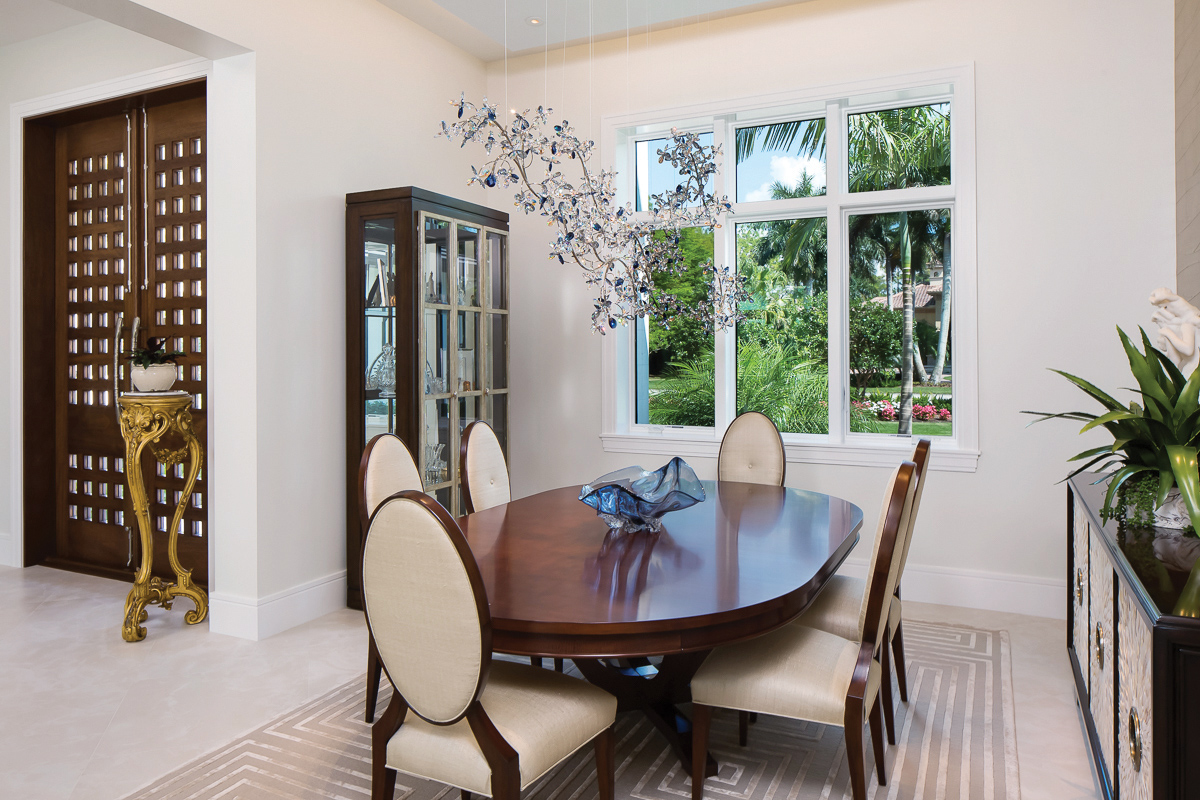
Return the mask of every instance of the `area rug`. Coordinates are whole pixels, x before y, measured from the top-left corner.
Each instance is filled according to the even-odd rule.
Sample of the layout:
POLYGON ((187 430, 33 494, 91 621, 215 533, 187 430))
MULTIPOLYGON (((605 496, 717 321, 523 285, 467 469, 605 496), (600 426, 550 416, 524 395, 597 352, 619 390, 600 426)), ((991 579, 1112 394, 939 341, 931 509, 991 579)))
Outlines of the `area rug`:
MULTIPOLYGON (((897 746, 887 748, 888 785, 879 787, 868 759, 871 800, 993 800, 1020 797, 1007 632, 941 624, 905 622, 910 702, 897 704, 897 746)), ((370 797, 370 727, 362 721, 364 680, 352 681, 168 775, 130 796, 128 800, 362 800, 370 797)), ((751 727, 748 747, 737 746, 737 714, 719 710, 714 716, 710 746, 720 765, 719 775, 706 781, 705 797, 717 800, 833 800, 851 797, 842 729, 763 716, 751 727)), ((660 735, 640 713, 624 713, 617 719, 617 797, 644 800, 679 800, 690 797, 690 782, 660 735)), ((591 800, 598 795, 590 746, 566 761, 522 795, 533 800, 591 800)), ((458 790, 399 775, 396 800, 458 800, 458 790)), ((380 712, 388 695, 381 691, 380 712)))

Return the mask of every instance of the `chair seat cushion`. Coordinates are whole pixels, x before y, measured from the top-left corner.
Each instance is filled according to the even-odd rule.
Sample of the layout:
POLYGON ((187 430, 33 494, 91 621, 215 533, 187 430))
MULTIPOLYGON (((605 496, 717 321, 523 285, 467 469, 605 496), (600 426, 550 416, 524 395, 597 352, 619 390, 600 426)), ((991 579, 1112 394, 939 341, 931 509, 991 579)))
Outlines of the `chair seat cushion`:
MULTIPOLYGON (((614 723, 617 701, 612 695, 584 681, 549 670, 494 660, 480 701, 498 731, 519 755, 521 787, 525 788, 614 723)), ((491 797, 491 771, 466 719, 449 726, 434 726, 410 711, 387 747, 387 767, 491 797)))
POLYGON ((891 634, 893 637, 902 619, 902 604, 899 597, 893 596, 889 607, 888 624, 891 634))
MULTIPOLYGON (((786 625, 776 631, 748 641, 715 649, 698 670, 691 684, 693 701, 704 705, 763 713, 839 726, 844 724, 846 699, 861 644, 830 633, 798 625, 786 625)), ((872 660, 868 678, 866 709, 870 708, 880 684, 879 662, 872 660)))

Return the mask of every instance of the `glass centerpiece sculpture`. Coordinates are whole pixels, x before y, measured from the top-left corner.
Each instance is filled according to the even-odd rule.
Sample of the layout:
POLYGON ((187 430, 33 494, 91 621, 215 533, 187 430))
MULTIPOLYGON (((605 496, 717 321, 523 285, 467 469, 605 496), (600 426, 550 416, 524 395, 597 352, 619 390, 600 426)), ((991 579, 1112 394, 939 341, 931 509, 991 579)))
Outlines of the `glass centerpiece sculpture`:
POLYGON ((579 138, 567 120, 552 124, 548 119, 552 109, 540 107, 534 112, 514 113, 510 123, 501 122, 495 105, 485 100, 478 107, 462 98, 450 102, 457 108, 457 120, 449 124, 443 120, 440 134, 464 146, 469 142, 480 143, 488 157, 480 167, 473 167, 470 182, 487 187, 515 187, 515 204, 527 214, 538 213, 557 231, 548 255, 562 264, 573 263, 583 270, 585 281, 597 291, 592 318, 593 329, 601 333, 641 317, 655 318, 668 327, 672 318, 694 318, 707 329, 729 327, 744 318, 739 305, 749 300, 744 278, 728 267, 703 266, 709 285, 708 302, 686 306, 673 295, 655 291, 654 274, 681 274, 687 267, 680 250, 680 231, 685 228, 718 227, 724 214, 733 212, 727 197, 708 192, 709 179, 717 172, 721 148, 701 145, 697 135, 672 129, 667 146, 657 151, 659 163, 670 162, 681 180, 673 189, 651 197, 649 211, 635 213, 630 204, 616 203, 615 170, 596 169, 590 162, 596 142, 579 138), (571 180, 562 170, 570 163, 580 174, 571 180))
POLYGON ((705 492, 693 469, 680 458, 676 457, 657 470, 648 471, 639 466, 631 466, 603 475, 582 488, 579 498, 582 502, 596 510, 598 515, 615 531, 630 532, 642 530, 657 532, 663 530, 662 516, 669 512, 687 508, 705 500, 705 492))

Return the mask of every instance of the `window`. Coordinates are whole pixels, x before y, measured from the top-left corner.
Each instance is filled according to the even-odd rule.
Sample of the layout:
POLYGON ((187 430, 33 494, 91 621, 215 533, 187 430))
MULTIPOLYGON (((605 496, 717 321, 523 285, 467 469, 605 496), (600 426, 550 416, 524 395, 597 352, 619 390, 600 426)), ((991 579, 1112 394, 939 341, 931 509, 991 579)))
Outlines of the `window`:
POLYGON ((734 264, 752 294, 737 329, 706 334, 690 320, 666 325, 644 320, 606 341, 604 444, 611 451, 714 456, 723 431, 738 413, 754 410, 768 414, 782 431, 789 460, 855 464, 889 464, 919 436, 934 439, 934 467, 973 471, 978 456, 974 309, 974 116, 970 67, 899 81, 866 82, 846 91, 834 88, 759 104, 751 99, 688 109, 671 119, 644 115, 606 120, 605 140, 618 160, 618 172, 634 176, 620 187, 641 213, 673 178, 655 155, 671 126, 693 131, 722 146, 725 161, 712 190, 731 197, 734 212, 718 230, 683 230, 680 241, 686 269, 656 279, 656 287, 689 304, 707 300, 700 264, 711 258, 720 266, 734 264))

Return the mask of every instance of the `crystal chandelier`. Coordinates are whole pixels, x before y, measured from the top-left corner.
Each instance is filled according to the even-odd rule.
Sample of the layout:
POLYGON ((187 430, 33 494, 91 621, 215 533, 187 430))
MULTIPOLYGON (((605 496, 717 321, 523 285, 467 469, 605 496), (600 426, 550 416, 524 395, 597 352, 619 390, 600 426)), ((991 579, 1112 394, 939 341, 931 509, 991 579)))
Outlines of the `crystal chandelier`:
POLYGON ((722 214, 733 212, 728 201, 705 190, 709 178, 717 172, 721 147, 703 146, 696 135, 672 129, 668 146, 657 151, 659 163, 668 162, 678 172, 680 183, 673 189, 650 197, 650 212, 637 216, 630 205, 615 202, 615 171, 589 168, 596 143, 580 139, 567 121, 551 125, 548 107, 516 114, 507 126, 498 120, 496 106, 485 99, 479 108, 462 98, 451 102, 457 109, 457 122, 443 123, 440 134, 453 141, 481 143, 489 158, 480 168, 472 167, 471 182, 487 187, 514 186, 516 203, 526 214, 540 213, 557 231, 548 256, 562 264, 573 263, 582 269, 586 282, 597 291, 591 325, 599 333, 642 317, 654 318, 668 328, 674 318, 697 319, 707 330, 730 327, 743 317, 738 306, 749 299, 743 279, 727 266, 718 268, 709 260, 702 268, 709 285, 708 301, 694 306, 685 306, 673 295, 655 291, 654 274, 681 274, 688 268, 678 245, 683 228, 719 227, 722 214), (579 179, 573 184, 560 169, 569 161, 578 164, 579 179))

